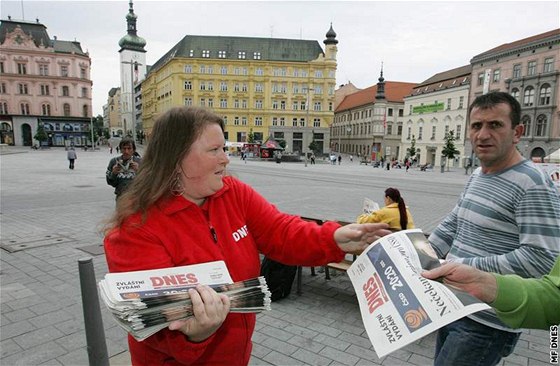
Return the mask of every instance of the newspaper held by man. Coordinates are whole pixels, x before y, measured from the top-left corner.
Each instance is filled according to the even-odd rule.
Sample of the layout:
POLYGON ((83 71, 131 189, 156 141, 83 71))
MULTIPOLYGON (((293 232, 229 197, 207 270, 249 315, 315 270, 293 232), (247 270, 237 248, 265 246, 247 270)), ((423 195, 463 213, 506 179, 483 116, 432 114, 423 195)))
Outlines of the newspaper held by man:
POLYGON ((118 324, 136 339, 141 341, 165 328, 173 321, 187 318, 193 316, 192 303, 187 290, 201 284, 208 285, 218 292, 226 294, 230 299, 230 312, 251 312, 256 313, 266 310, 270 310, 270 293, 263 276, 233 283, 224 261, 216 261, 201 264, 152 270, 128 272, 106 274, 105 278, 99 282, 99 286, 101 297, 118 324))
POLYGON ((373 347, 380 358, 403 347, 456 320, 472 313, 491 308, 468 294, 435 281, 428 280, 420 275, 422 271, 439 266, 440 262, 420 228, 400 231, 384 237, 371 244, 353 263, 347 272, 355 289, 364 325, 373 347))

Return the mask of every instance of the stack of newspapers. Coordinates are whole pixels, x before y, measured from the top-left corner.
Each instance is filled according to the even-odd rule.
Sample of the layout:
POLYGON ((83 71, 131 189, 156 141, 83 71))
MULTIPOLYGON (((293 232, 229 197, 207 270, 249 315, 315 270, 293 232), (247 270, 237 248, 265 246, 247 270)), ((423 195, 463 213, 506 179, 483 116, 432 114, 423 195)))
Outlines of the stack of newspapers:
POLYGON ((101 297, 119 325, 132 335, 136 340, 141 341, 167 327, 173 321, 193 317, 192 303, 188 293, 189 289, 201 284, 211 286, 216 292, 227 294, 230 299, 230 311, 241 313, 256 313, 266 310, 270 310, 270 298, 271 294, 263 277, 259 277, 233 283, 224 261, 217 261, 200 264, 152 270, 116 273, 106 274, 104 279, 99 282, 99 286, 101 297))

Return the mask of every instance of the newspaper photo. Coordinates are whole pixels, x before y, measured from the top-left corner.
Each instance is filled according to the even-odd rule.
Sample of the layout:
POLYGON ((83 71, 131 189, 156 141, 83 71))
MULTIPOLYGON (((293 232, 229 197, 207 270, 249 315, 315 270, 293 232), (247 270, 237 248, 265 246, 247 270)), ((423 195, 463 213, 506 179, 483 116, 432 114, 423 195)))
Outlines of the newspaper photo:
POLYGON ((422 271, 439 266, 440 262, 421 230, 413 229, 400 231, 384 237, 371 244, 353 263, 347 272, 355 290, 365 328, 376 353, 381 358, 458 319, 475 312, 491 308, 467 293, 451 288, 439 282, 426 279, 420 275, 422 271))
POLYGON ((263 276, 233 283, 224 261, 211 262, 179 267, 173 267, 154 270, 113 273, 106 274, 104 279, 99 282, 100 295, 105 304, 112 314, 117 323, 139 341, 143 340, 168 326, 172 321, 186 319, 193 316, 193 308, 188 290, 200 284, 208 285, 213 288, 216 292, 226 294, 230 300, 230 312, 245 313, 256 313, 266 310, 270 310, 270 292, 263 276))
POLYGON ((368 198, 364 198, 362 210, 363 212, 361 213, 365 214, 369 214, 368 215, 375 211, 379 210, 380 208, 378 203, 368 198))

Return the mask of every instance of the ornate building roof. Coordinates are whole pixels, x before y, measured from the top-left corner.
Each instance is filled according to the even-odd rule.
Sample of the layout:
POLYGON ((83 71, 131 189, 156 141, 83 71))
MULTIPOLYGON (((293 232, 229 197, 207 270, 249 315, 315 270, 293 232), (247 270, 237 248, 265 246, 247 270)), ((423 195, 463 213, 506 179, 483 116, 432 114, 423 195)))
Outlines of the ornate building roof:
POLYGON ((136 27, 137 17, 133 9, 133 4, 132 0, 130 0, 129 5, 129 12, 126 17, 127 23, 127 34, 119 40, 119 46, 121 47, 121 51, 125 49, 134 50, 134 51, 147 52, 144 48, 146 44, 146 40, 138 36, 136 27))

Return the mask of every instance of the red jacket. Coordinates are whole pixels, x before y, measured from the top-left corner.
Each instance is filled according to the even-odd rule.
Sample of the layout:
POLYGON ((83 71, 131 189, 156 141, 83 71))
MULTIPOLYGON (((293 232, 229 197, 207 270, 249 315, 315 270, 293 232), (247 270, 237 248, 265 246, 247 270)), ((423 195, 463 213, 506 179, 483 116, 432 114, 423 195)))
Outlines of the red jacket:
MULTIPOLYGON (((320 226, 280 212, 249 186, 232 177, 225 177, 223 189, 207 199, 202 208, 181 197, 173 197, 162 200, 149 209, 146 222, 138 226, 141 221, 141 214, 131 216, 122 227, 109 233, 104 241, 106 256, 110 272, 117 272, 164 268, 220 260, 224 260, 234 282, 260 276, 259 251, 274 260, 293 265, 319 266, 329 262, 342 260, 344 254, 333 239, 333 233, 340 226, 332 222, 320 226), (216 231, 214 236, 211 227, 216 231)), ((251 339, 256 319, 255 314, 239 314, 233 313, 228 315, 220 329, 205 341, 198 343, 190 342, 182 332, 165 329, 139 343, 129 335, 129 344, 133 365, 248 365, 252 347, 251 339)))

